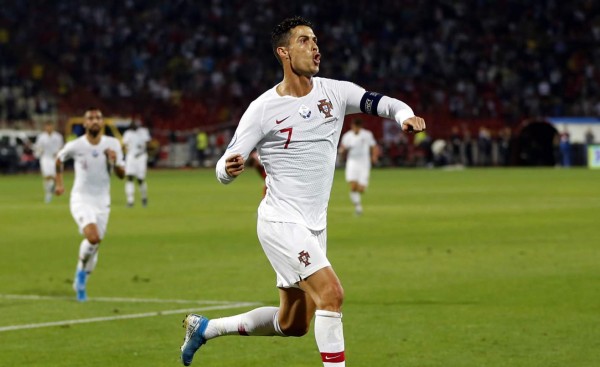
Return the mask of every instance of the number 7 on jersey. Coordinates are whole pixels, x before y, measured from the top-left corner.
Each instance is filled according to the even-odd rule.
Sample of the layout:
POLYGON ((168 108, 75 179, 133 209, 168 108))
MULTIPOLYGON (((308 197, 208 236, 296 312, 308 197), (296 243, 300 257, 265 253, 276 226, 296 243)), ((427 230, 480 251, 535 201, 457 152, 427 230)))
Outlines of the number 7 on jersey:
POLYGON ((280 130, 279 132, 282 133, 288 133, 288 136, 284 146, 284 149, 287 149, 289 144, 290 143, 293 130, 293 127, 288 127, 290 128, 285 128, 280 130))

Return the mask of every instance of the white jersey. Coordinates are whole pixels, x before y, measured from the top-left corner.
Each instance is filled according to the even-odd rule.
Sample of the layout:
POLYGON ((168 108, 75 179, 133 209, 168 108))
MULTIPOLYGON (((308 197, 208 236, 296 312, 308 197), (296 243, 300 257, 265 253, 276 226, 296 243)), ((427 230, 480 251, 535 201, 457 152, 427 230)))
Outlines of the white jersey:
POLYGON ((129 156, 138 158, 146 154, 146 148, 147 144, 151 139, 147 128, 140 127, 134 130, 130 129, 125 132, 123 136, 123 144, 125 145, 128 158, 129 156))
POLYGON ((371 159, 371 148, 376 145, 372 132, 361 128, 357 134, 351 129, 342 136, 341 144, 347 151, 347 161, 354 161, 366 167, 370 167, 371 159))
MULTIPOLYGON (((216 171, 218 180, 223 183, 229 183, 234 179, 225 172, 225 159, 233 154, 241 154, 245 160, 255 147, 267 174, 266 183, 268 192, 259 207, 259 218, 267 221, 299 223, 313 230, 325 229, 327 210, 334 173, 337 148, 345 115, 361 112, 361 104, 366 91, 353 83, 322 78, 312 77, 313 88, 310 93, 302 97, 280 96, 273 87, 251 103, 241 120, 229 146, 217 164, 216 171)), ((401 101, 384 96, 378 102, 376 109, 378 115, 396 119, 399 123, 414 115, 413 110, 401 101)), ((373 106, 369 102, 368 111, 373 106)))
POLYGON ((64 143, 62 135, 54 131, 51 133, 43 132, 39 134, 36 140, 35 147, 36 152, 40 158, 44 158, 55 159, 57 154, 63 145, 64 143))
POLYGON ((92 145, 88 140, 85 135, 66 144, 62 150, 58 153, 58 158, 63 162, 69 159, 74 159, 75 175, 75 179, 73 187, 71 191, 71 203, 80 202, 94 204, 98 206, 110 206, 110 174, 105 153, 105 149, 110 149, 116 152, 117 157, 116 162, 116 166, 124 166, 122 149, 120 143, 116 138, 107 136, 102 136, 100 142, 96 145, 92 145))

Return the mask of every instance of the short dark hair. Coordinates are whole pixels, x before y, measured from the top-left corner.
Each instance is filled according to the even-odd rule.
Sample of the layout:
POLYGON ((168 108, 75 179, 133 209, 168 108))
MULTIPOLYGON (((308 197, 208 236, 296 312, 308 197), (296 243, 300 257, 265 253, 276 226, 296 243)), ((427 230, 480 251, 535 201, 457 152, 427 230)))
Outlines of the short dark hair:
POLYGON ((313 28, 313 24, 311 22, 300 16, 294 16, 286 19, 274 27, 271 33, 271 43, 273 52, 277 60, 281 65, 281 61, 277 53, 277 48, 288 44, 290 36, 290 31, 294 28, 298 26, 305 26, 313 28))
POLYGON ((83 115, 84 117, 86 116, 88 112, 93 111, 99 111, 102 115, 102 112, 100 108, 98 107, 92 106, 90 107, 89 107, 85 110, 83 115))

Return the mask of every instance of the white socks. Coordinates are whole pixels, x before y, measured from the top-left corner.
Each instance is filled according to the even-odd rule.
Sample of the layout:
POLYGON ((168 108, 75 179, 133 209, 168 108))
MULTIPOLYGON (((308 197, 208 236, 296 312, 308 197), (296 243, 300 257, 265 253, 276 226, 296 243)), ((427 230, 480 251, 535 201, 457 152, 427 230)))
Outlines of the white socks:
MULTIPOLYGON (((127 181, 125 184, 125 190, 127 203, 132 204, 134 203, 135 197, 135 183, 132 181, 127 181)), ((140 193, 142 200, 146 200, 147 199, 147 195, 148 189, 146 181, 143 181, 139 188, 140 188, 140 193)))
POLYGON ((125 184, 125 190, 127 203, 133 204, 134 200, 135 186, 134 182, 130 181, 127 181, 125 184))
POLYGON ((143 199, 147 199, 147 184, 145 180, 140 186, 140 190, 141 198, 143 199))
POLYGON ((351 191, 350 194, 350 198, 352 203, 356 206, 360 206, 361 204, 361 195, 360 193, 355 191, 351 191))
MULTIPOLYGON (((267 336, 285 336, 280 328, 278 320, 279 307, 261 307, 243 314, 210 320, 203 337, 207 340, 226 335, 267 336)), ((317 310, 314 326, 315 339, 323 362, 323 367, 345 367, 345 352, 342 319, 342 313, 322 310, 317 310)))
POLYGON ((79 255, 79 259, 77 265, 77 270, 84 270, 88 273, 92 272, 95 268, 98 260, 98 250, 99 244, 93 245, 85 238, 80 244, 79 255))
POLYGON ((261 307, 243 314, 210 320, 204 335, 206 340, 225 335, 265 336, 285 336, 281 331, 278 320, 279 307, 261 307))
POLYGON ((45 202, 48 203, 52 200, 53 195, 54 191, 54 180, 52 179, 45 179, 44 182, 45 202))
POLYGON ((322 310, 316 310, 315 315, 314 332, 318 348, 321 354, 324 367, 345 367, 344 339, 342 321, 342 313, 322 310))

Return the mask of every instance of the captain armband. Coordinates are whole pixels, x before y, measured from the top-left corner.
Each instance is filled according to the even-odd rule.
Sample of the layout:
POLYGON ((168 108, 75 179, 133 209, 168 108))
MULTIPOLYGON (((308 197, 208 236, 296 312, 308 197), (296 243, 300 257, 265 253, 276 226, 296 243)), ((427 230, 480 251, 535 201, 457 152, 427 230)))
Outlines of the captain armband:
POLYGON ((382 94, 375 92, 365 92, 361 99, 360 104, 360 108, 362 112, 366 114, 377 115, 377 109, 379 102, 383 96, 382 94))

